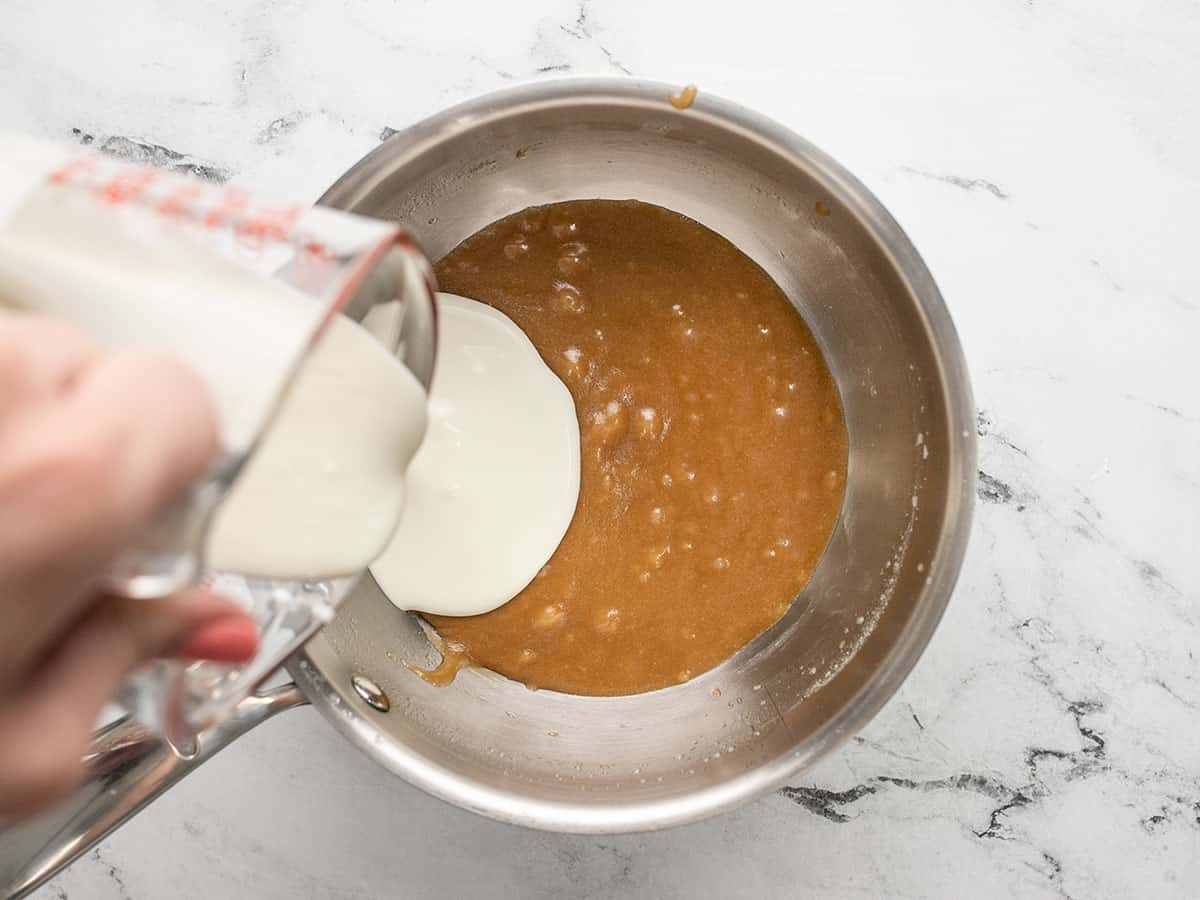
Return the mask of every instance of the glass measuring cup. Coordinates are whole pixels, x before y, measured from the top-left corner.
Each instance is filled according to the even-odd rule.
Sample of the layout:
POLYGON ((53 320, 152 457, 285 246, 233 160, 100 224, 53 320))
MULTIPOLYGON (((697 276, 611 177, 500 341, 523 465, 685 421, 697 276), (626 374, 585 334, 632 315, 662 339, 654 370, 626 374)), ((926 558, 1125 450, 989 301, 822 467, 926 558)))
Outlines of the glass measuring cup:
POLYGON ((432 373, 436 334, 433 279, 429 265, 405 231, 396 225, 324 209, 264 203, 237 189, 124 163, 83 149, 20 138, 0 138, 0 302, 65 318, 103 346, 171 351, 193 365, 208 384, 218 413, 221 453, 210 473, 116 560, 100 587, 113 593, 152 600, 199 582, 209 583, 244 602, 261 625, 260 651, 244 666, 157 662, 129 679, 121 702, 186 755, 198 733, 223 717, 326 622, 358 578, 354 575, 315 581, 251 578, 208 570, 204 542, 215 510, 251 457, 304 361, 336 316, 369 323, 368 330, 407 367, 427 392, 432 373))

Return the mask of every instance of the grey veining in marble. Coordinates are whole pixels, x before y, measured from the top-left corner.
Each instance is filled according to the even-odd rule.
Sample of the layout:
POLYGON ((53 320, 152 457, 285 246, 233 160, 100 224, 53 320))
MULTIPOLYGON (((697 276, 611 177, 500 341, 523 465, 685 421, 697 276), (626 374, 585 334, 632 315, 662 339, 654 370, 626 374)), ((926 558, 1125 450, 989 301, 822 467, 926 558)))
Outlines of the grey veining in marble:
POLYGON ((880 716, 839 753, 781 792, 718 820, 659 834, 595 839, 537 834, 484 821, 415 792, 360 758, 311 709, 288 714, 237 744, 44 889, 39 898, 549 897, 870 896, 1194 897, 1200 889, 1200 419, 1200 281, 1195 210, 1200 207, 1200 7, 1179 0, 1137 5, 1108 0, 798 4, 771 0, 677 4, 552 0, 507 4, 282 1, 173 3, 157 0, 78 4, 8 0, 0 37, 0 126, 94 145, 123 156, 299 198, 311 198, 384 136, 453 101, 517 80, 566 73, 633 74, 698 85, 773 115, 846 163, 882 198, 922 250, 948 301, 966 347, 980 410, 980 500, 969 559, 946 619, 916 671, 880 716))

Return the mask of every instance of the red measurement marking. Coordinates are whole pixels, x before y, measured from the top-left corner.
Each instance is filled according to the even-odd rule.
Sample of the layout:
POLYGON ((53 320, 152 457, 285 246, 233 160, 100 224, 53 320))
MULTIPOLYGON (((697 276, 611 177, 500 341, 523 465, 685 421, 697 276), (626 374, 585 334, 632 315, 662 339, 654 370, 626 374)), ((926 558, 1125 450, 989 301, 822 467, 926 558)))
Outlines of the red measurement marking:
POLYGON ((235 188, 229 188, 224 191, 222 204, 208 213, 204 219, 205 226, 212 228, 218 228, 227 224, 243 213, 248 204, 249 198, 245 191, 235 188))
POLYGON ((95 191, 98 198, 111 205, 120 205, 128 203, 140 197, 152 183, 158 179, 159 173, 153 170, 138 169, 121 172, 113 177, 109 181, 98 186, 95 191))
POLYGON ((268 208, 260 211, 258 218, 261 222, 266 223, 272 238, 280 240, 285 240, 302 213, 302 208, 298 206, 293 206, 280 209, 274 209, 268 208))
POLYGON ((285 242, 288 238, 290 230, 301 213, 301 207, 292 207, 283 210, 268 209, 260 210, 236 222, 234 226, 236 238, 238 245, 252 252, 259 251, 266 242, 285 242))
POLYGON ((328 265, 333 260, 333 254, 329 247, 320 241, 307 241, 299 247, 299 262, 320 267, 328 265))
POLYGON ((49 175, 49 182, 60 186, 80 174, 90 174, 95 171, 96 160, 90 157, 77 157, 68 161, 49 175))
POLYGON ((202 189, 201 185, 188 183, 175 188, 157 207, 157 212, 167 218, 190 218, 194 216, 195 210, 193 201, 198 197, 202 189))
POLYGON ((297 287, 304 289, 318 289, 335 264, 334 253, 328 246, 321 241, 300 235, 297 240, 294 264, 294 275, 297 287))

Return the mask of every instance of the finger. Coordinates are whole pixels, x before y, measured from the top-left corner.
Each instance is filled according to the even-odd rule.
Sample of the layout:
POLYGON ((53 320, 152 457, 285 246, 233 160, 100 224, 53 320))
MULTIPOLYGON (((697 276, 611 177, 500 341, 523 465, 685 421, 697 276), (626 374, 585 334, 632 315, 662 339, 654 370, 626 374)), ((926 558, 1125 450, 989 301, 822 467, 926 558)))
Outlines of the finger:
POLYGON ((46 407, 39 415, 26 415, 0 446, 0 599, 8 628, 23 639, 16 652, 0 654, 0 688, 44 649, 88 602, 92 583, 109 561, 209 465, 217 446, 215 422, 202 381, 183 364, 167 358, 135 354, 117 354, 96 360, 83 374, 69 398, 46 407))
POLYGON ((98 355, 98 350, 92 342, 65 323, 52 319, 24 313, 0 313, 0 434, 5 430, 5 421, 18 412, 22 407, 46 401, 70 389, 80 374, 98 355))
POLYGON ((193 635, 223 628, 242 634, 254 624, 234 602, 206 591, 197 590, 154 601, 107 597, 98 602, 45 663, 19 697, 0 713, 0 746, 4 747, 4 760, 0 767, 0 814, 24 814, 57 800, 80 779, 82 758, 98 715, 131 671, 144 662, 188 646, 193 635))
POLYGON ((143 526, 205 472, 218 451, 218 436, 215 417, 206 386, 200 376, 178 359, 164 355, 126 353, 107 356, 89 368, 78 385, 71 407, 63 412, 65 417, 88 417, 98 441, 109 448, 109 514, 118 523, 135 528, 143 526))
POLYGON ((3 538, 20 540, 20 559, 41 559, 57 550, 90 558, 110 556, 202 473, 216 454, 217 444, 215 420, 203 381, 187 367, 173 358, 140 354, 115 354, 100 358, 86 370, 72 394, 63 401, 46 405, 37 415, 25 415, 0 449, 0 495, 6 514, 0 524, 3 538))

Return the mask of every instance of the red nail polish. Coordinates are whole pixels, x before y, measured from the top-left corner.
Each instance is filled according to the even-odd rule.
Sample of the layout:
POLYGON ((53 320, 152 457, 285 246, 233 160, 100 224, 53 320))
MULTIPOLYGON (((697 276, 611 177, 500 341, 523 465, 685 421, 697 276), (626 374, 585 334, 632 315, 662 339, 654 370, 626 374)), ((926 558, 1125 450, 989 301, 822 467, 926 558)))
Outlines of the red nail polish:
POLYGON ((193 631, 176 651, 173 656, 189 659, 235 663, 248 661, 254 656, 258 645, 257 628, 251 620, 242 616, 233 616, 208 623, 193 631))

